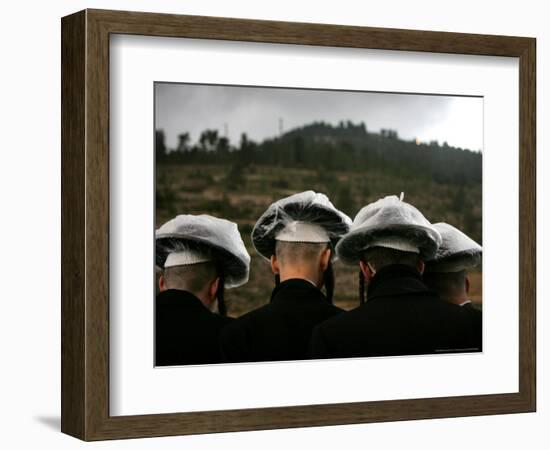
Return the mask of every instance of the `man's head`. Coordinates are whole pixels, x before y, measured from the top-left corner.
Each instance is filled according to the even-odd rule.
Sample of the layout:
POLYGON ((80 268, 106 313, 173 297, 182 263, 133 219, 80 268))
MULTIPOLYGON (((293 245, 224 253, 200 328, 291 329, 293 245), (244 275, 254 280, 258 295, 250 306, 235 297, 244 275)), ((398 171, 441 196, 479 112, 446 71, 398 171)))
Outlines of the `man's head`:
POLYGON ((399 250, 379 246, 375 246, 367 249, 364 253, 359 263, 361 271, 367 283, 370 281, 379 270, 387 266, 394 265, 405 265, 414 268, 421 274, 424 272, 424 263, 418 253, 399 250))
POLYGON ((470 281, 466 274, 465 270, 454 272, 425 272, 423 277, 425 283, 430 289, 438 294, 440 298, 448 302, 460 305, 467 301, 470 287, 470 281))
POLYGON ((172 266, 185 266, 215 260, 220 271, 223 276, 223 283, 225 287, 230 288, 238 287, 246 283, 249 277, 250 257, 247 251, 236 223, 220 218, 204 214, 198 215, 183 214, 179 215, 160 226, 155 232, 155 260, 157 269, 161 271, 172 266))
POLYGON ((323 284, 324 274, 330 264, 331 250, 328 243, 290 242, 278 240, 276 243, 275 254, 271 256, 271 267, 274 274, 279 275, 281 281, 292 278, 299 278, 306 279, 310 281, 320 288, 323 284))
POLYGON ((271 204, 254 225, 251 236, 254 247, 259 254, 267 260, 271 260, 273 255, 277 256, 276 251, 277 245, 281 251, 286 244, 279 245, 278 241, 296 245, 299 252, 300 244, 307 244, 302 247, 306 254, 310 254, 313 247, 308 244, 323 244, 318 249, 324 249, 329 246, 333 247, 343 235, 347 233, 351 224, 351 220, 347 215, 335 208, 326 195, 319 193, 310 190, 292 195, 278 200, 271 204))
POLYGON ((388 196, 367 205, 360 210, 355 217, 349 232, 336 244, 336 252, 341 261, 346 264, 355 265, 363 258, 365 250, 377 247, 393 249, 403 252, 418 253, 423 261, 432 258, 435 254, 441 242, 441 236, 420 211, 410 204, 402 201, 403 193, 400 198, 396 196, 388 196))
POLYGON ((476 242, 460 230, 449 224, 442 222, 434 225, 442 237, 442 243, 433 259, 428 261, 424 275, 424 280, 428 287, 437 293, 444 300, 448 302, 461 305, 468 301, 470 283, 466 271, 480 264, 482 255, 482 247, 476 242))
POLYGON ((161 292, 170 289, 184 290, 190 292, 200 299, 205 306, 212 309, 218 295, 218 287, 220 287, 220 278, 215 256, 211 249, 196 243, 174 239, 166 243, 167 252, 168 252, 164 265, 164 269, 159 279, 159 288, 161 292))
POLYGON ((424 272, 424 260, 433 257, 441 241, 441 236, 419 210, 412 205, 403 201, 403 192, 400 197, 394 196, 387 196, 367 205, 360 210, 355 217, 349 232, 338 242, 336 249, 337 254, 341 261, 350 265, 355 265, 359 263, 360 269, 359 290, 360 302, 364 303, 365 280, 368 284, 378 271, 387 266, 400 264, 412 267, 420 273, 424 272))
POLYGON ((184 290, 190 292, 200 299, 203 304, 211 309, 215 302, 220 281, 215 263, 211 261, 201 263, 169 267, 165 269, 159 279, 159 288, 161 292, 170 289, 184 290))

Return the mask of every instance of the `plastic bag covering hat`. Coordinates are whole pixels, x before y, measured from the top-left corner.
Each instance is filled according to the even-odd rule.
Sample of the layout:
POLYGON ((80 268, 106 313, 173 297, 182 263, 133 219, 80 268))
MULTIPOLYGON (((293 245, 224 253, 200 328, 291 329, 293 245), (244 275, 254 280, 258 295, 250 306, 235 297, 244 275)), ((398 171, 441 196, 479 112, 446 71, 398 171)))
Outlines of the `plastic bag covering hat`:
POLYGON ((276 234, 275 239, 279 241, 296 242, 322 243, 326 243, 330 242, 330 237, 323 227, 306 222, 298 221, 291 221, 282 229, 276 234))
POLYGON ((426 263, 426 271, 433 272, 457 272, 480 265, 482 254, 482 247, 476 242, 461 231, 451 225, 444 223, 438 223, 433 225, 439 232, 442 237, 442 242, 434 258, 426 263))
POLYGON ((310 190, 292 195, 277 201, 270 205, 256 223, 252 232, 253 245, 260 255, 268 259, 274 254, 276 239, 294 242, 331 242, 334 246, 342 236, 349 231, 351 220, 348 216, 335 208, 326 195, 319 193, 310 190))
POLYGON ((175 267, 177 266, 190 265, 212 261, 213 261, 213 256, 207 252, 196 249, 191 246, 186 246, 185 243, 181 249, 178 248, 168 254, 164 264, 164 268, 175 267))
POLYGON ((439 233, 422 214, 419 210, 396 196, 387 196, 362 208, 355 217, 349 233, 341 239, 336 248, 336 252, 343 262, 349 264, 357 264, 366 249, 378 246, 418 253, 425 260, 433 258, 441 242, 441 237, 439 233))
POLYGON ((156 266, 164 270, 168 255, 174 251, 181 252, 183 244, 184 250, 190 248, 202 255, 207 254, 208 258, 217 261, 222 269, 226 287, 229 288, 241 286, 247 282, 249 277, 250 257, 244 245, 236 224, 230 221, 207 215, 180 215, 162 225, 156 232, 156 266))

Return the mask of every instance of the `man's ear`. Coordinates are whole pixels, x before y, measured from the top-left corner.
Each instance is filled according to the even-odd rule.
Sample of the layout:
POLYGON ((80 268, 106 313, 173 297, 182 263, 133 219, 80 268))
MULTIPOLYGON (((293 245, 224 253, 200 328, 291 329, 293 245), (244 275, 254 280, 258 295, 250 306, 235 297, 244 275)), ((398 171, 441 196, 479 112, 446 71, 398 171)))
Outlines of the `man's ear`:
POLYGON ((275 255, 272 255, 270 259, 271 268, 273 273, 274 274, 276 275, 280 273, 279 267, 277 259, 275 255))
POLYGON ((469 294, 470 288, 470 281, 468 276, 466 276, 465 279, 465 290, 466 294, 469 294))
POLYGON ((321 269, 323 272, 327 269, 329 264, 332 251, 329 247, 322 251, 321 258, 321 262, 320 260, 321 269))
POLYGON ((159 278, 159 288, 160 292, 163 292, 167 290, 166 282, 165 278, 163 274, 161 274, 159 278))
POLYGON ((425 269, 425 265, 424 261, 420 260, 419 260, 417 264, 417 268, 418 272, 422 275, 423 274, 425 269))
POLYGON ((364 276, 367 280, 371 278, 372 278, 373 275, 372 272, 367 264, 361 260, 359 262, 360 269, 364 276))
POLYGON ((210 283, 208 290, 208 297, 210 301, 210 303, 212 303, 216 300, 216 296, 218 288, 220 282, 220 278, 216 276, 216 279, 210 283))

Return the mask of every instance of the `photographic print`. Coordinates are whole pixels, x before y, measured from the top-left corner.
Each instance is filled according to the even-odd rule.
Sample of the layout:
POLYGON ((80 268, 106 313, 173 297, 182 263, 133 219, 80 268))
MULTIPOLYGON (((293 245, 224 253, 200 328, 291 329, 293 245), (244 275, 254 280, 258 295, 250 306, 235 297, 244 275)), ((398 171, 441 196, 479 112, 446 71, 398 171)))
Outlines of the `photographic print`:
POLYGON ((91 9, 62 18, 62 186, 61 429, 84 441, 527 412, 536 411, 536 176, 536 42, 534 38, 257 20, 91 9), (348 379, 351 372, 360 383, 330 381, 348 379), (395 374, 408 374, 395 383, 395 374))
POLYGON ((482 191, 483 97, 156 82, 155 87, 155 219, 156 233, 155 366, 159 366, 471 352, 482 351, 482 191))

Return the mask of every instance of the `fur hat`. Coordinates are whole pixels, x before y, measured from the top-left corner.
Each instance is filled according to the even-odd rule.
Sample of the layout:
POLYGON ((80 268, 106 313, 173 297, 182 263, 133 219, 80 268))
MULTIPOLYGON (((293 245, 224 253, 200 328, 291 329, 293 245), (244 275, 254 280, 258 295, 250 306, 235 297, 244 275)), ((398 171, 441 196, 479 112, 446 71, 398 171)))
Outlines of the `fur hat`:
POLYGON ((461 231, 451 225, 444 223, 438 223, 433 226, 438 230, 442 237, 442 242, 435 256, 432 260, 427 261, 426 268, 426 272, 456 272, 474 267, 480 264, 482 255, 482 247, 477 243, 461 231))
POLYGON ((349 264, 357 264, 367 248, 377 247, 384 247, 404 251, 418 253, 424 260, 432 258, 435 254, 441 242, 441 237, 439 233, 422 214, 419 210, 396 196, 387 196, 362 208, 355 217, 349 233, 340 240, 336 247, 336 252, 343 262, 349 264))
POLYGON ((276 241, 281 240, 292 242, 331 242, 334 246, 342 236, 347 233, 351 224, 351 218, 335 208, 326 195, 309 190, 273 202, 257 221, 252 232, 252 242, 259 254, 268 259, 274 254, 276 241))
POLYGON ((200 262, 215 261, 221 266, 227 288, 237 287, 246 283, 249 277, 250 257, 244 245, 236 223, 207 215, 179 215, 162 225, 156 232, 156 264, 159 269, 164 269, 168 262, 168 266, 195 264, 200 262))

